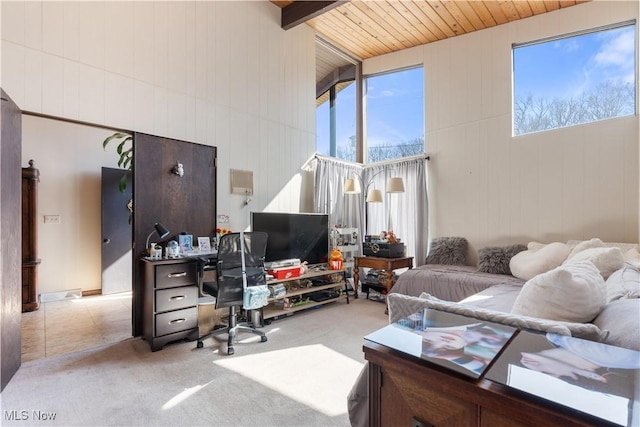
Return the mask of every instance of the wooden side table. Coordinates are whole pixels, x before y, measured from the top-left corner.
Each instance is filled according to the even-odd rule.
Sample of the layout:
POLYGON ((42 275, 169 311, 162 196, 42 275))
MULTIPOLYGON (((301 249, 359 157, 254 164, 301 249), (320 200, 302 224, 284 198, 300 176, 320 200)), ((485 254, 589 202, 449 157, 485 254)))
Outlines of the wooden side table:
MULTIPOLYGON (((354 256, 354 270, 353 272, 354 276, 355 298, 358 298, 357 288, 359 283, 359 267, 364 267, 385 270, 392 273, 395 269, 406 268, 412 269, 413 265, 413 257, 385 258, 381 257, 361 256, 354 256)), ((391 274, 384 283, 387 292, 389 292, 393 285, 393 278, 391 274)))

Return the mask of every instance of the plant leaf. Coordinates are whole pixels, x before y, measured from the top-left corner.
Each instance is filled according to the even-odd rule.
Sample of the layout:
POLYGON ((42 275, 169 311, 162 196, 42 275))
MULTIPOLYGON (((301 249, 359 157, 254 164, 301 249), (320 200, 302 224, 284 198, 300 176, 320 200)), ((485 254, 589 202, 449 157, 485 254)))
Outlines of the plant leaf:
POLYGON ((106 147, 110 141, 114 139, 118 139, 126 137, 129 139, 132 137, 129 134, 117 132, 115 133, 107 138, 103 141, 103 149, 106 149, 106 147))
POLYGON ((127 174, 123 174, 119 181, 119 191, 122 193, 124 193, 126 189, 127 183, 127 174))

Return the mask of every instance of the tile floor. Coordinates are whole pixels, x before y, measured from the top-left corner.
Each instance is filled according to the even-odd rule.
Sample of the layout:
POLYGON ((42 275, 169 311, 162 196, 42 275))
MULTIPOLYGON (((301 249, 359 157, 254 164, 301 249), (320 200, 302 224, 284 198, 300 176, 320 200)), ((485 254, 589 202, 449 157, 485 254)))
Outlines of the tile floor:
POLYGON ((22 314, 22 363, 34 360, 80 350, 99 345, 121 341, 131 337, 131 292, 117 294, 92 296, 73 299, 46 302, 41 305, 39 310, 22 314))

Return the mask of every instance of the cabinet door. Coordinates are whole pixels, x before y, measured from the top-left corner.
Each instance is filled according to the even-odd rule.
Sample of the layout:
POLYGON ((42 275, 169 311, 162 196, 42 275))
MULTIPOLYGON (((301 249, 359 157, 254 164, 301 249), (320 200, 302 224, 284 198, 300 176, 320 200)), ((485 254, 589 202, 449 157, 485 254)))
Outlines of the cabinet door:
POLYGON ((371 362, 369 366, 370 413, 371 426, 412 426, 414 420, 420 421, 426 425, 460 427, 469 426, 477 426, 478 420, 478 408, 476 404, 448 395, 447 386, 430 377, 428 369, 417 371, 413 368, 409 369, 401 365, 391 364, 381 367, 371 362))
MULTIPOLYGON (((0 121, 1 125, 0 142, 1 181, 0 192, 1 203, 0 226, 2 230, 2 245, 5 249, 15 242, 20 242, 21 186, 20 182, 21 142, 21 128, 22 118, 20 109, 0 87, 0 121)), ((0 258, 0 311, 0 340, 2 344, 0 348, 0 390, 4 389, 21 364, 21 284, 20 252, 16 250, 5 250, 0 258)))
POLYGON ((440 427, 452 427, 477 426, 477 405, 473 403, 447 395, 446 390, 441 389, 441 385, 434 381, 430 381, 427 375, 422 372, 417 375, 403 369, 383 368, 379 384, 380 426, 404 425, 411 426, 414 419, 429 424, 440 427))

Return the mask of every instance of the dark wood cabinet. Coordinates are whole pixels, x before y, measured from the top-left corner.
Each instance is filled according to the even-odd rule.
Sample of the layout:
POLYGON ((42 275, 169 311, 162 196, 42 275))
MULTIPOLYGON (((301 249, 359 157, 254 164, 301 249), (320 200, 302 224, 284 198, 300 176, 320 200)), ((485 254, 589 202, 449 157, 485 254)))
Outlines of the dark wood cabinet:
POLYGON ((167 259, 158 261, 143 260, 144 268, 143 325, 143 337, 149 344, 153 352, 159 350, 167 343, 182 339, 196 340, 198 336, 198 299, 199 295, 198 280, 198 261, 187 259, 167 259))
POLYGON ((364 346, 365 357, 369 362, 369 406, 370 426, 406 426, 417 425, 445 427, 480 426, 484 427, 521 426, 533 427, 544 426, 604 426, 612 424, 561 405, 526 395, 510 388, 486 379, 475 380, 458 375, 453 372, 378 344, 367 342, 364 346), (416 420, 423 424, 415 424, 416 420))
POLYGON ((38 228, 37 195, 39 178, 40 174, 38 169, 34 167, 34 161, 30 159, 28 168, 22 168, 22 312, 34 311, 39 309, 38 290, 38 276, 37 271, 40 260, 38 257, 38 247, 37 234, 38 228))

